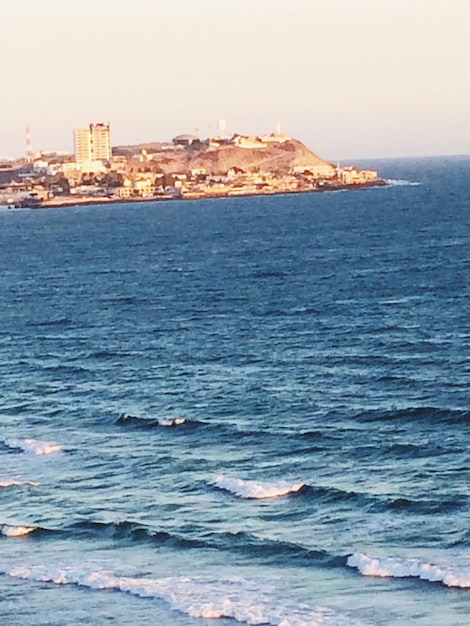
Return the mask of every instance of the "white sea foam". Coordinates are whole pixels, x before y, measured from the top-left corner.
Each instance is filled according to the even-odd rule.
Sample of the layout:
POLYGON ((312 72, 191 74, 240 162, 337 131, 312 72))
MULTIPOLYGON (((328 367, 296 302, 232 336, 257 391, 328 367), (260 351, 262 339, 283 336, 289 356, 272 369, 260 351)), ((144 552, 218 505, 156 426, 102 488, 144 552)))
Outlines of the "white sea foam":
POLYGON ((261 499, 274 498, 286 495, 300 491, 305 485, 301 482, 293 483, 284 481, 266 482, 253 481, 219 475, 214 479, 214 484, 219 488, 232 493, 239 497, 249 499, 261 499))
POLYGON ((3 535, 10 538, 15 537, 21 537, 27 535, 37 529, 35 527, 27 526, 19 526, 1 525, 0 530, 3 535))
POLYGON ((387 179, 386 181, 387 185, 392 186, 420 186, 421 183, 413 181, 409 181, 400 179, 387 179))
POLYGON ((159 422, 160 426, 168 427, 171 426, 178 426, 182 425, 186 423, 186 419, 181 417, 172 417, 174 418, 169 418, 162 420, 159 422))
POLYGON ((347 564, 351 567, 357 568, 364 576, 387 577, 403 578, 406 577, 413 577, 432 582, 437 582, 449 587, 470 588, 470 570, 461 568, 453 568, 445 566, 441 566, 412 559, 390 558, 376 558, 363 554, 352 554, 348 559, 347 564))
POLYGON ((38 440, 30 438, 22 439, 11 438, 4 441, 6 445, 12 448, 17 448, 23 450, 23 452, 37 456, 54 454, 61 451, 63 447, 57 443, 38 440))
POLYGON ((36 481, 27 481, 12 479, 0 479, 0 488, 4 488, 24 486, 39 486, 40 483, 36 481))
POLYGON ((26 579, 57 584, 74 584, 94 589, 112 589, 127 592, 140 597, 150 597, 162 599, 169 603, 173 608, 194 618, 214 619, 225 618, 252 625, 293 626, 359 626, 363 623, 352 617, 324 607, 313 608, 283 605, 279 603, 280 592, 270 588, 265 581, 249 581, 241 578, 224 580, 207 577, 174 577, 149 579, 116 575, 113 571, 97 567, 96 564, 72 564, 52 566, 36 566, 20 565, 5 571, 6 574, 19 579, 26 579))

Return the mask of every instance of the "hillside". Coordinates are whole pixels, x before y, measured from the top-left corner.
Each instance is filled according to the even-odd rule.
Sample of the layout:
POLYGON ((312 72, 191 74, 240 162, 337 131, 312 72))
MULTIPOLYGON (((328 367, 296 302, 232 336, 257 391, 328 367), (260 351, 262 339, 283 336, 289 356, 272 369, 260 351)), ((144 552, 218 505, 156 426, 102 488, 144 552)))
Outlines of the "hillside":
POLYGON ((148 154, 147 164, 151 170, 167 173, 185 173, 201 169, 212 175, 224 175, 231 169, 240 170, 244 172, 273 172, 280 175, 289 173, 293 167, 317 168, 333 166, 319 157, 298 140, 291 139, 282 142, 273 142, 261 148, 250 148, 240 147, 232 143, 214 147, 199 144, 186 147, 180 147, 169 150, 152 150, 152 144, 144 144, 133 146, 120 146, 113 149, 113 154, 129 155, 138 155, 144 148, 148 154))

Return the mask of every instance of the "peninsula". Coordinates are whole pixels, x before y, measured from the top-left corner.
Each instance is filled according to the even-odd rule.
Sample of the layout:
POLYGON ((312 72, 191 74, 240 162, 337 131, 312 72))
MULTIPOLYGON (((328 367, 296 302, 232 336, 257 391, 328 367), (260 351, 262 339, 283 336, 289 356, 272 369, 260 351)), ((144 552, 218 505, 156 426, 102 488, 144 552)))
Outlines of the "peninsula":
POLYGON ((159 142, 111 147, 109 125, 91 123, 89 128, 75 130, 75 155, 51 153, 29 154, 26 159, 14 162, 0 163, 0 204, 21 207, 41 208, 110 202, 126 202, 308 192, 361 188, 386 184, 375 170, 360 170, 354 166, 340 167, 320 158, 299 141, 280 132, 255 137, 235 134, 229 138, 219 137, 202 140, 198 136, 186 134, 177 136, 170 142, 159 142))

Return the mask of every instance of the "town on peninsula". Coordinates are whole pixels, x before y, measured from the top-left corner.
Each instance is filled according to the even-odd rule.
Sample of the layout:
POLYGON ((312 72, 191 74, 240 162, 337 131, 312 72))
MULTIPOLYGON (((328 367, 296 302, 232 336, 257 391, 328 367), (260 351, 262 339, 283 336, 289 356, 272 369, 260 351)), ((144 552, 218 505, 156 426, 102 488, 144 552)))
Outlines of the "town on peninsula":
POLYGON ((12 207, 44 208, 85 204, 221 197, 327 191, 385 185, 376 170, 360 170, 354 166, 339 166, 320 158, 299 141, 277 130, 271 134, 256 136, 235 134, 225 138, 222 127, 218 136, 205 139, 189 134, 179 135, 170 142, 156 142, 122 146, 111 146, 110 124, 92 124, 87 127, 74 130, 74 154, 51 152, 33 152, 27 128, 26 157, 19 159, 0 160, 0 205, 12 207))

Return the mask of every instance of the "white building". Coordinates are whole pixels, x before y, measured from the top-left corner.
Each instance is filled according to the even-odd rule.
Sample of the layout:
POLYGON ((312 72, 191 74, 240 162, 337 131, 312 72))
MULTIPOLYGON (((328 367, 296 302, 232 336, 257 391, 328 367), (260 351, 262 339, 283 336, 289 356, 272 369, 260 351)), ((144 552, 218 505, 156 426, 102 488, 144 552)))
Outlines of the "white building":
POLYGON ((268 145, 257 137, 244 136, 236 134, 232 138, 232 143, 238 147, 248 149, 255 149, 266 148, 268 145))
POLYGON ((111 157, 110 128, 109 124, 103 124, 90 124, 89 128, 81 129, 75 129, 74 134, 74 149, 76 162, 109 161, 111 157))
POLYGON ((297 174, 311 174, 315 178, 333 178, 336 174, 336 168, 328 162, 322 161, 318 158, 318 164, 310 163, 312 164, 297 164, 293 165, 292 169, 292 173, 297 174))

